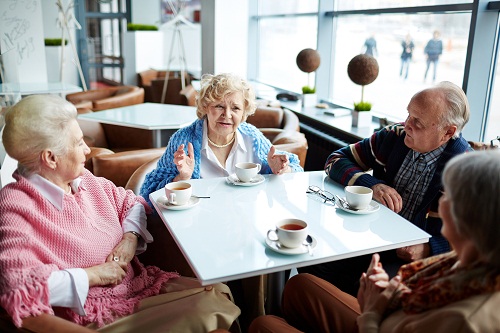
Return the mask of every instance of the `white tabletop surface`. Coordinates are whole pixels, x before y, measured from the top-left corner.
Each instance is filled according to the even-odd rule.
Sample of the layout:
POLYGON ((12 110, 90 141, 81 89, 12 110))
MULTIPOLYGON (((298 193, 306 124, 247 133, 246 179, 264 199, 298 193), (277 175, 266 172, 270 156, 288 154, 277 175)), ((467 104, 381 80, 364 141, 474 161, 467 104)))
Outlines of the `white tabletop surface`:
POLYGON ((0 84, 0 95, 13 94, 29 95, 34 94, 45 94, 49 93, 53 94, 78 92, 83 91, 81 87, 75 85, 62 82, 34 82, 32 83, 6 83, 0 84))
POLYGON ((117 125, 150 130, 177 129, 187 126, 197 119, 195 107, 178 105, 155 103, 144 103, 134 105, 78 115, 79 118, 113 125, 117 125))
POLYGON ((165 194, 163 189, 150 194, 150 199, 197 276, 203 285, 282 271, 287 269, 315 264, 411 245, 427 242, 431 236, 382 205, 379 211, 365 215, 357 215, 346 212, 324 203, 314 196, 305 192, 309 185, 315 185, 343 197, 343 187, 329 179, 323 171, 310 172, 285 174, 281 176, 265 175, 266 180, 262 184, 247 187, 228 184, 224 178, 189 180, 193 187, 193 195, 210 196, 210 199, 201 199, 198 205, 186 210, 168 210, 157 204, 155 200, 165 194), (310 228, 309 232, 318 242, 313 254, 286 255, 278 253, 270 249, 265 242, 267 231, 275 226, 276 222, 285 218, 298 218, 307 221, 310 228))

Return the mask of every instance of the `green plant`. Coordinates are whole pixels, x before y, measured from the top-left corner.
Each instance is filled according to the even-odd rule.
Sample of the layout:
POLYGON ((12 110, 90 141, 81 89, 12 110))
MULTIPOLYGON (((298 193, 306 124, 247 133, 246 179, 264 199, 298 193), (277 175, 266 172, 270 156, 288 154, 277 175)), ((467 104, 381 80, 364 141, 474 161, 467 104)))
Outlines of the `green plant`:
POLYGON ((362 101, 358 103, 354 103, 354 110, 361 112, 364 111, 370 111, 372 106, 372 104, 368 102, 364 102, 362 101))
POLYGON ((302 89, 302 93, 305 94, 312 94, 316 93, 316 91, 315 87, 305 86, 303 86, 302 89))
MULTIPOLYGON (((44 41, 45 46, 62 46, 62 39, 60 38, 45 38, 44 41)), ((64 42, 64 45, 66 45, 68 44, 68 40, 66 38, 64 42)))
POLYGON ((158 29, 158 27, 154 25, 140 24, 128 23, 127 26, 127 30, 130 31, 157 31, 158 29))

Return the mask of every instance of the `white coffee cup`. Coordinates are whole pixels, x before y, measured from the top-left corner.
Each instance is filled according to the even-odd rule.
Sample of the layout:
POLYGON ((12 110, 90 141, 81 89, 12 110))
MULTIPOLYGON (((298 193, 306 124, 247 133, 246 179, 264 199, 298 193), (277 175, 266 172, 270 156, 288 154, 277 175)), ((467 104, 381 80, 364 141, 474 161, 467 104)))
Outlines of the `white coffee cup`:
POLYGON ((351 208, 359 210, 366 209, 369 205, 372 200, 373 193, 372 189, 367 187, 361 186, 345 186, 345 194, 347 202, 351 208))
POLYGON ((268 231, 267 238, 273 241, 278 241, 284 246, 288 248, 295 248, 301 246, 307 237, 308 233, 308 227, 306 222, 302 220, 298 219, 283 219, 277 223, 275 228, 268 231))
POLYGON ((169 204, 175 205, 179 206, 187 204, 192 194, 192 188, 190 183, 184 182, 173 182, 165 185, 165 193, 169 204))
POLYGON ((261 169, 261 165, 256 163, 248 162, 244 162, 242 163, 238 163, 235 165, 236 175, 240 181, 245 182, 249 182, 252 178, 256 176, 261 169))

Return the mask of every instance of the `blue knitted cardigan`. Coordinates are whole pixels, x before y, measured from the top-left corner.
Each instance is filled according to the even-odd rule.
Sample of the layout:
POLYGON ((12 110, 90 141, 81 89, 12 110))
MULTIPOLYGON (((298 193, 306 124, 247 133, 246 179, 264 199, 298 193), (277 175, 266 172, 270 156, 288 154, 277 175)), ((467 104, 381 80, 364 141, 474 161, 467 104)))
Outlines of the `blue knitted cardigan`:
MULTIPOLYGON (((393 124, 375 133, 371 137, 333 152, 328 158, 325 165, 325 171, 332 180, 344 185, 359 185, 371 187, 379 183, 384 183, 394 188, 394 179, 410 149, 403 143, 406 135, 403 124, 393 124), (373 170, 373 176, 366 173, 369 169, 373 170)), ((431 249, 431 255, 443 253, 450 250, 449 242, 441 235, 442 222, 438 213, 438 204, 443 188, 441 182, 442 173, 445 165, 452 157, 472 149, 461 134, 458 138, 450 140, 438 161, 434 175, 412 222, 418 227, 432 235, 429 242, 431 249)))
MULTIPOLYGON (((176 131, 171 137, 164 153, 158 162, 156 169, 146 175, 145 180, 141 188, 140 193, 150 204, 149 194, 164 187, 168 183, 172 181, 179 173, 176 166, 173 162, 175 153, 180 145, 184 143, 187 154, 187 146, 190 141, 193 144, 195 161, 195 167, 192 175, 192 179, 200 179, 200 173, 201 151, 202 146, 203 128, 204 119, 198 119, 188 126, 176 131)), ((272 145, 270 141, 254 126, 243 121, 238 127, 238 131, 245 136, 249 136, 253 138, 253 148, 257 153, 261 166, 260 174, 273 174, 267 160, 267 155, 272 145)), ((296 154, 280 151, 279 153, 288 155, 289 159, 289 165, 294 172, 300 172, 304 171, 296 154)))

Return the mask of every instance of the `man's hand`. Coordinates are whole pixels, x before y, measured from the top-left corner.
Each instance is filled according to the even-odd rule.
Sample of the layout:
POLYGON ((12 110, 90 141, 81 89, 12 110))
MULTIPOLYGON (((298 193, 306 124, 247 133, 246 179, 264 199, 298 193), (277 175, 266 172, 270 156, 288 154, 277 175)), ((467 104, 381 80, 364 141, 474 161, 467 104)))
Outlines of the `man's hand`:
POLYGON ((380 183, 372 186, 373 194, 373 198, 377 201, 386 206, 393 211, 397 213, 401 212, 402 206, 402 199, 398 192, 393 188, 384 184, 380 183))
POLYGON ((430 247, 428 243, 423 243, 425 244, 419 244, 411 246, 400 248, 396 250, 397 256, 401 259, 410 262, 428 257, 430 254, 430 247))

